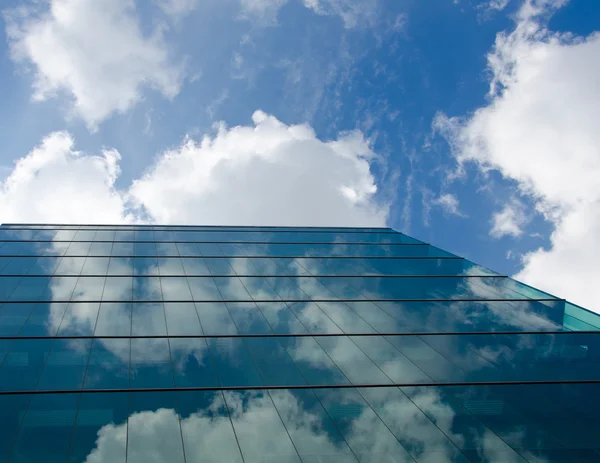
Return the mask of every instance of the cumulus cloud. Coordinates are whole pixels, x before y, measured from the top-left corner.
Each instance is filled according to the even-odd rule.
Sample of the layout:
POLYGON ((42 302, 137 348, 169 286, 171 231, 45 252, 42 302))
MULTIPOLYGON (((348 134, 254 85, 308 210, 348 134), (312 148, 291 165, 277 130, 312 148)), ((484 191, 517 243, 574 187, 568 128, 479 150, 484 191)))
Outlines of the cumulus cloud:
MULTIPOLYGON (((156 90, 166 97, 171 98, 178 94, 183 75, 181 66, 170 61, 167 48, 158 29, 149 36, 144 35, 139 24, 133 0, 52 0, 47 7, 41 3, 6 11, 7 33, 13 61, 29 64, 34 71, 33 100, 42 101, 63 93, 72 97, 72 114, 82 118, 92 130, 113 112, 126 112, 142 98, 142 88, 150 88, 156 90)), ((190 2, 173 1, 161 3, 173 11, 187 6, 190 2)))
POLYGON ((6 179, 0 183, 0 222, 8 222, 31 221, 53 223, 60 221, 71 223, 85 222, 94 223, 100 222, 113 223, 131 221, 132 217, 126 210, 125 194, 115 188, 114 184, 120 172, 119 163, 121 158, 117 151, 107 149, 96 155, 87 155, 75 150, 73 138, 67 132, 55 132, 46 137, 41 144, 24 157, 17 161, 15 166, 6 179))
POLYGON ((520 237, 523 233, 523 226, 527 224, 528 220, 524 206, 519 200, 514 200, 504 205, 503 209, 493 214, 492 219, 492 227, 490 231, 490 235, 495 238, 500 238, 507 235, 515 237, 520 237))
POLYGON ((206 136, 200 141, 188 139, 180 147, 168 152, 141 178, 135 181, 130 190, 132 197, 139 201, 156 221, 163 223, 196 223, 291 224, 384 224, 388 206, 380 206, 373 200, 377 190, 368 162, 375 156, 360 132, 342 134, 337 140, 326 142, 318 140, 313 130, 305 125, 285 125, 272 116, 259 111, 253 115, 254 126, 228 128, 222 125, 215 137, 206 136))
POLYGON ((274 117, 257 110, 253 117, 253 125, 228 128, 222 123, 215 135, 196 140, 188 138, 179 146, 162 154, 141 178, 134 180, 130 186, 120 189, 114 185, 119 173, 120 154, 109 148, 96 155, 75 151, 73 138, 63 131, 50 134, 41 144, 17 162, 15 168, 0 185, 0 220, 4 222, 70 222, 117 223, 136 222, 271 225, 287 225, 384 226, 390 204, 376 199, 377 187, 369 166, 376 156, 360 132, 343 133, 335 140, 321 141, 308 125, 285 125, 274 117))
POLYGON ((449 140, 459 164, 473 162, 483 170, 496 169, 505 177, 517 182, 521 193, 533 199, 537 208, 556 227, 551 236, 551 248, 535 250, 525 255, 523 270, 516 276, 531 284, 600 311, 600 291, 593 289, 596 264, 600 258, 600 248, 597 238, 600 227, 600 132, 596 129, 600 116, 600 91, 597 83, 600 79, 600 34, 594 33, 587 37, 577 37, 572 34, 549 31, 544 25, 544 18, 555 9, 565 4, 565 0, 527 0, 518 12, 514 31, 498 34, 494 48, 488 56, 488 67, 491 74, 490 103, 466 119, 439 115, 433 123, 449 140))

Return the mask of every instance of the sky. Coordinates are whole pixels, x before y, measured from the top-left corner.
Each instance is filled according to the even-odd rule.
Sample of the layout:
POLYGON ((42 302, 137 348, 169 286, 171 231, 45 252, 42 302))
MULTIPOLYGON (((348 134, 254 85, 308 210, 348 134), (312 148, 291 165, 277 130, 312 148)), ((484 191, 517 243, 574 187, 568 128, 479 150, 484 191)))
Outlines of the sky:
POLYGON ((5 0, 1 6, 0 94, 0 222, 388 226, 584 306, 600 312, 600 291, 595 283, 596 262, 600 261, 600 89, 600 1, 588 0, 5 0))

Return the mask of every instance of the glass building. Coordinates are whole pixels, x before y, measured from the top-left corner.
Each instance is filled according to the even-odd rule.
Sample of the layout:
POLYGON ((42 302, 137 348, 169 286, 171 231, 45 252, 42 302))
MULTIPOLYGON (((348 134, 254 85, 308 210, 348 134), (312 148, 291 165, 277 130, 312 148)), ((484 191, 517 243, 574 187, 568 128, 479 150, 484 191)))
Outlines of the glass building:
POLYGON ((600 462, 600 316, 388 228, 330 228, 52 225, 7 224, 0 227, 0 461, 53 463, 198 462, 600 462))

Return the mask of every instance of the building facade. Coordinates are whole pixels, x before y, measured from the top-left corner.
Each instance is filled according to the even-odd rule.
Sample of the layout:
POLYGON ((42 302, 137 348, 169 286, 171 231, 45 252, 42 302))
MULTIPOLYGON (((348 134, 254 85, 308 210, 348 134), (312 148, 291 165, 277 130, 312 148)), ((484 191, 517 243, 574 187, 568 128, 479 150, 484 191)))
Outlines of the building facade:
POLYGON ((9 224, 0 227, 0 461, 53 463, 199 462, 600 462, 600 316, 484 268, 442 250, 386 228, 331 228, 49 225, 9 224))

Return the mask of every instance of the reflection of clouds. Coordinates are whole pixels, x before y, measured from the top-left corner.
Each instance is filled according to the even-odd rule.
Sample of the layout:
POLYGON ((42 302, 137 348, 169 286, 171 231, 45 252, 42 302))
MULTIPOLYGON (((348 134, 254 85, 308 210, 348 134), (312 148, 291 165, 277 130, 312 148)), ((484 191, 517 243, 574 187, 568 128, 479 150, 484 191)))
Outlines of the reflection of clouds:
MULTIPOLYGON (((128 423, 108 424, 99 429, 94 448, 88 455, 84 463, 105 463, 122 460, 127 445, 127 459, 134 462, 183 461, 183 450, 187 462, 241 462, 240 449, 245 461, 299 461, 298 454, 303 461, 350 461, 437 462, 466 461, 462 452, 481 461, 523 461, 520 456, 487 427, 465 410, 459 402, 445 399, 438 388, 409 388, 407 395, 397 388, 335 389, 294 391, 286 390, 186 394, 179 394, 179 414, 173 407, 135 412, 129 416, 128 423)), ((511 442, 519 448, 525 448, 528 426, 524 423, 511 437, 511 442)))

